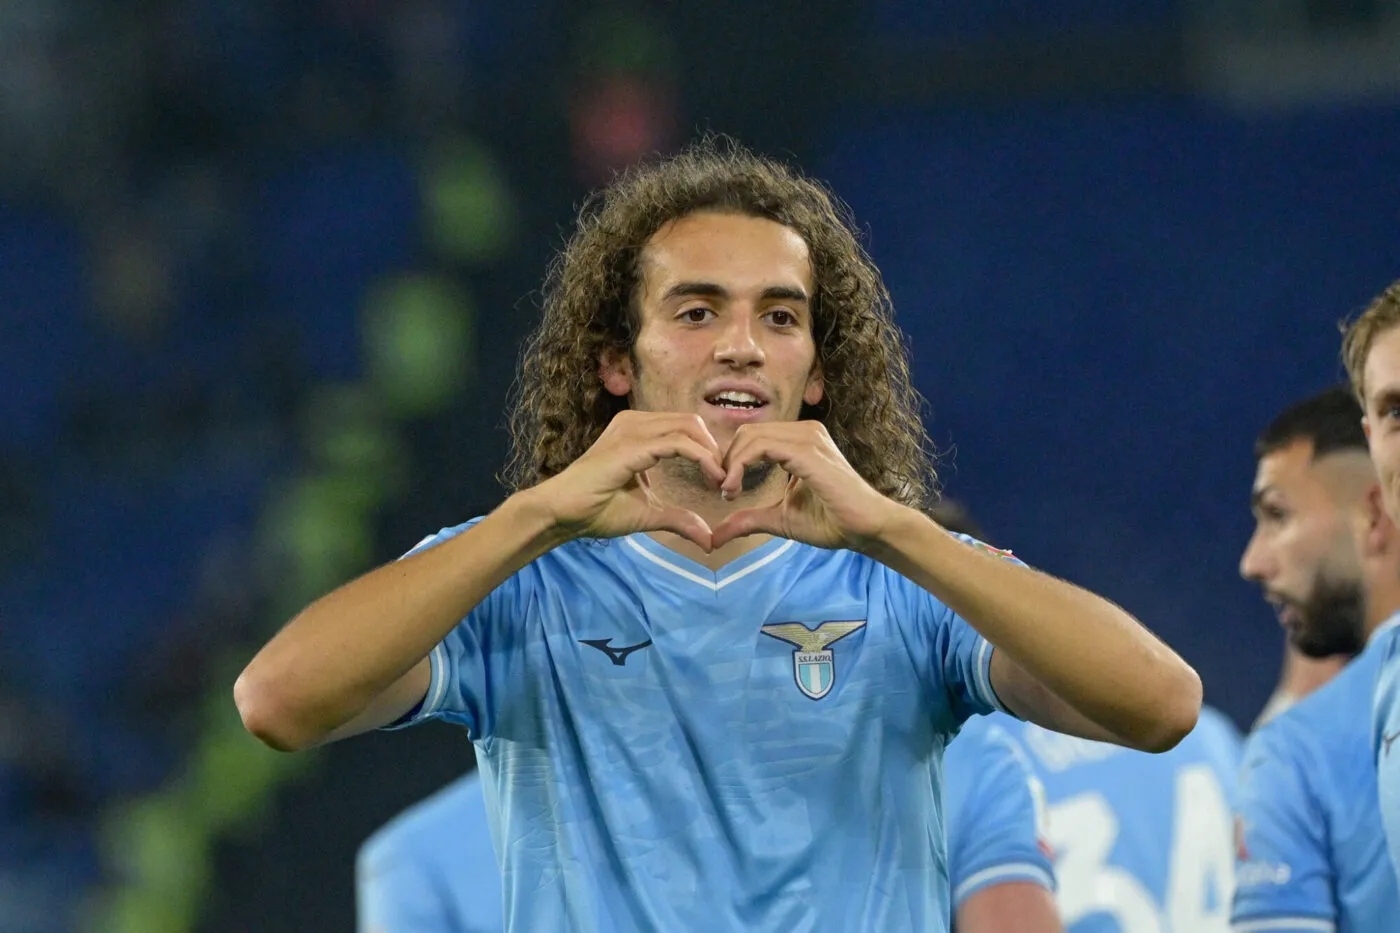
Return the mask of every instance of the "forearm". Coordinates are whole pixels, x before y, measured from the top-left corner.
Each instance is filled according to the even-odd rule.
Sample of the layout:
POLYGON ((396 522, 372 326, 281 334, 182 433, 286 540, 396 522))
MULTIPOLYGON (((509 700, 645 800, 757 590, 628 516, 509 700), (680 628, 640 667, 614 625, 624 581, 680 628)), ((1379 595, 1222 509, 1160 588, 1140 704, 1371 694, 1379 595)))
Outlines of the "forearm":
MULTIPOLYGON (((995 559, 962 544, 916 510, 900 508, 868 550, 872 556, 933 594, 971 624, 1018 667, 1083 716, 1126 744, 1154 750, 1170 747, 1193 727, 1201 702, 1201 687, 1197 675, 1186 663, 1123 609, 1081 588, 1010 561, 995 559)), ((1025 716, 1031 711, 1013 706, 1013 711, 1025 716)))
POLYGON ((960 933, 1003 933, 1010 930, 1019 933, 1062 933, 1063 929, 1050 891, 1039 884, 1025 881, 1014 881, 985 888, 967 897, 956 911, 956 930, 960 933))
POLYGON ((278 749, 310 746, 362 713, 431 651, 461 619, 514 572, 562 541, 547 512, 526 492, 513 496, 475 526, 443 544, 369 572, 318 599, 292 619, 250 662, 235 685, 235 699, 248 729, 278 749))

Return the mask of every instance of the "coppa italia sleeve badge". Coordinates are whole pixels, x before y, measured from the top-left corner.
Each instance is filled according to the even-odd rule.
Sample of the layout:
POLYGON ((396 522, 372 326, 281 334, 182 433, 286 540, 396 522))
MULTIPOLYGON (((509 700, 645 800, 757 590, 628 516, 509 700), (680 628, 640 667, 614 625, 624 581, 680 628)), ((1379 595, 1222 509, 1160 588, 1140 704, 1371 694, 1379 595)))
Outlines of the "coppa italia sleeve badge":
POLYGON ((965 543, 977 550, 981 551, 990 555, 1009 560, 1018 560, 1010 549, 999 549, 974 538, 959 538, 965 543))
POLYGON ((813 630, 798 622, 763 625, 760 630, 766 635, 796 646, 793 656, 795 682, 802 693, 812 699, 819 700, 831 690, 835 679, 834 653, 828 646, 865 626, 866 620, 854 621, 826 621, 813 630))

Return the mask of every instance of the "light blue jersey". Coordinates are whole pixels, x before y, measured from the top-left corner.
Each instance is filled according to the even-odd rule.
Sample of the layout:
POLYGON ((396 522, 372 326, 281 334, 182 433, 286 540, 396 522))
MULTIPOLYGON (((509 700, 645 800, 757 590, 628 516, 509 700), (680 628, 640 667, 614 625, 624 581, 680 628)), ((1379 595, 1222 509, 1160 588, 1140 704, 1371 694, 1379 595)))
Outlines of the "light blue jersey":
POLYGON ((1372 748, 1377 767, 1379 800, 1392 866, 1400 880, 1400 748, 1393 747, 1400 736, 1400 626, 1393 620, 1373 636, 1374 650, 1381 654, 1381 667, 1376 686, 1372 748))
POLYGON ((477 772, 470 773, 405 811, 374 833, 361 847, 356 864, 357 926, 359 933, 501 933, 503 926, 499 871, 490 838, 482 786, 477 772))
POLYGON ((1228 930, 1234 863, 1231 810, 1240 752, 1239 733, 1222 714, 1206 706, 1195 729, 1168 753, 1152 755, 1098 742, 1062 735, 1028 723, 1018 723, 1015 732, 1044 788, 1048 809, 1048 835, 1055 854, 1058 908, 1068 933, 1223 933, 1228 930))
MULTIPOLYGON (((879 563, 860 555, 774 538, 715 573, 640 534, 608 541, 574 540, 536 559, 491 593, 432 653, 429 694, 413 719, 441 718, 464 724, 477 744, 494 840, 501 859, 508 930, 605 931, 941 931, 948 929, 949 893, 944 839, 941 762, 944 744, 968 716, 998 708, 989 680, 991 645, 937 599, 879 563)), ((429 547, 467 528, 459 525, 424 543, 429 547)))
POLYGON ((1370 716, 1384 644, 1375 641, 1331 681, 1255 732, 1247 744, 1241 779, 1238 886, 1234 910, 1235 930, 1245 933, 1331 933, 1364 933, 1400 929, 1400 898, 1381 826, 1370 716))
POLYGON ((991 886, 1011 882, 1032 882, 1054 891, 1049 842, 1045 837, 1044 793, 1025 756, 1006 729, 1016 727, 1015 721, 1001 713, 971 718, 946 751, 944 762, 945 799, 949 861, 954 913, 969 896, 991 886))

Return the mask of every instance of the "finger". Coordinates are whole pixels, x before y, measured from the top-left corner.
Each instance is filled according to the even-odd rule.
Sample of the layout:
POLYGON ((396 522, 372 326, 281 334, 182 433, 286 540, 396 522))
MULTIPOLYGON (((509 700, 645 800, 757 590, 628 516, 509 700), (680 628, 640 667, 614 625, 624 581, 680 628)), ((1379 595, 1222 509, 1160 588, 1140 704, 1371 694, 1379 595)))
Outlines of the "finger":
POLYGON ((653 505, 646 514, 645 523, 648 527, 640 529, 646 531, 666 530, 680 535, 691 541, 708 553, 713 550, 713 534, 710 527, 699 515, 692 511, 676 507, 653 505))
POLYGON ((725 473, 716 454, 687 436, 679 434, 669 434, 652 440, 642 445, 639 457, 632 460, 629 467, 635 475, 640 475, 664 459, 683 458, 698 464, 704 473, 717 483, 723 480, 725 473))
POLYGON ((717 460, 721 459, 722 453, 716 440, 701 416, 697 414, 676 416, 677 429, 703 446, 711 450, 717 460))
POLYGON ((739 510, 729 515, 712 530, 711 537, 712 547, 717 549, 730 541, 746 536, 759 533, 782 535, 781 509, 777 506, 739 510))
POLYGON ((670 435, 663 439, 668 442, 666 446, 673 450, 669 457, 682 457, 699 465, 704 473, 717 484, 724 479, 725 473, 718 451, 697 442, 688 435, 670 435))
POLYGON ((791 446, 762 432, 755 432, 746 436, 741 433, 736 438, 724 460, 725 475, 720 489, 725 498, 733 498, 741 492, 745 470, 751 465, 764 461, 770 461, 787 470, 795 452, 791 446))

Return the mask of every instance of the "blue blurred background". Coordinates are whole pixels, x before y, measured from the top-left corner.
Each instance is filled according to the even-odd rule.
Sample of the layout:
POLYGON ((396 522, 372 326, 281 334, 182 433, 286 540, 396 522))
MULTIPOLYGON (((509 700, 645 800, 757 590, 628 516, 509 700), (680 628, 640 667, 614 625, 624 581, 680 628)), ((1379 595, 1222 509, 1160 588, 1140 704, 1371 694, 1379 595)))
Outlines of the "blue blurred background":
POLYGON ((436 725, 292 757, 266 752, 240 730, 230 697, 231 680, 259 643, 316 594, 499 501, 504 405, 520 340, 536 319, 539 280, 583 193, 632 160, 714 129, 808 168, 852 204, 894 295, 950 494, 970 505, 998 545, 1127 605, 1198 667, 1212 703, 1246 725, 1270 692, 1281 652, 1276 622, 1235 568, 1247 534, 1252 437, 1281 406, 1339 379, 1337 325, 1400 273, 1400 6, 1379 0, 917 0, 658 3, 464 0, 158 0, 118 5, 62 0, 7 0, 0 24, 0 933, 349 930, 353 849, 376 824, 472 764, 464 735, 436 725))

